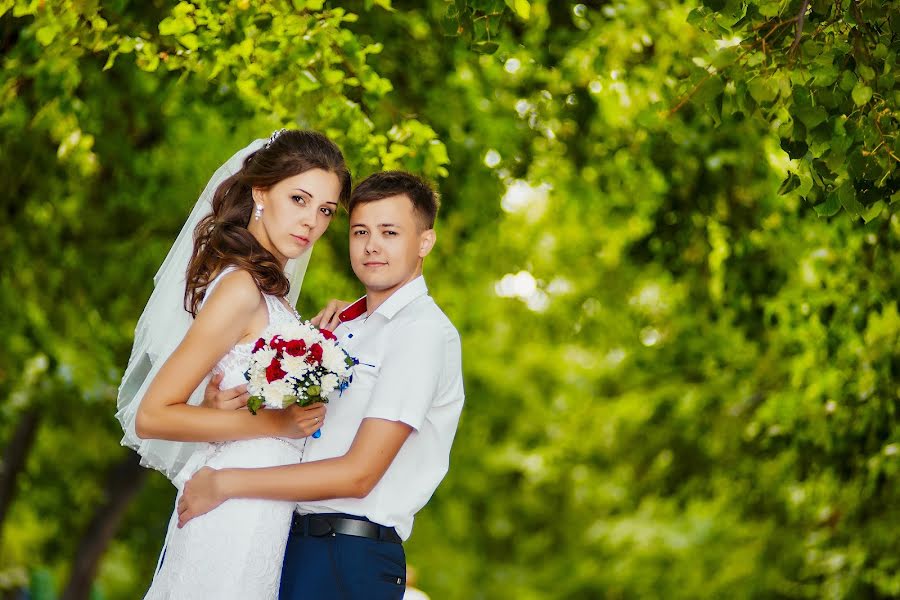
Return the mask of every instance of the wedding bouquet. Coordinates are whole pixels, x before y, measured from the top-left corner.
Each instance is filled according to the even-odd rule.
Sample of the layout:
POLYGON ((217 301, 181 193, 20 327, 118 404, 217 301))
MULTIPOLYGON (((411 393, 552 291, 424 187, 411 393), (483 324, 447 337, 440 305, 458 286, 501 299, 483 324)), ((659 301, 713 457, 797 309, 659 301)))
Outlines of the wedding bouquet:
POLYGON ((328 330, 320 330, 310 323, 299 322, 270 326, 257 341, 253 347, 249 367, 245 374, 250 395, 247 406, 254 415, 260 407, 275 408, 284 408, 295 402, 303 406, 318 402, 327 402, 327 397, 333 390, 346 387, 349 383, 356 360, 352 358, 338 345, 336 337, 328 330))

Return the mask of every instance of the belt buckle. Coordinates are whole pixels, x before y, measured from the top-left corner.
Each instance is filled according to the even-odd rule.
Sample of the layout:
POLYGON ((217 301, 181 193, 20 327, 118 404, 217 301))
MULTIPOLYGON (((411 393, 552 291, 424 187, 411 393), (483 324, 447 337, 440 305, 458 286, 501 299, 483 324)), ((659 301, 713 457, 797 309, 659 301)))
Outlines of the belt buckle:
POLYGON ((313 515, 309 515, 307 528, 308 535, 315 537, 323 537, 330 536, 334 537, 336 534, 333 525, 329 519, 313 515))

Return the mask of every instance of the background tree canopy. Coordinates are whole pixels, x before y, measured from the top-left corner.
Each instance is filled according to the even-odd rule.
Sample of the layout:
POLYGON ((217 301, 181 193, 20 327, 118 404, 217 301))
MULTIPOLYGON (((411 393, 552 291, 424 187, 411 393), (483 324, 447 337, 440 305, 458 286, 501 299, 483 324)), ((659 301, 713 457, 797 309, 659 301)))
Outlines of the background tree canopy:
MULTIPOLYGON (((237 149, 283 125, 325 131, 345 149, 357 180, 381 168, 407 168, 436 180, 443 197, 436 249, 425 265, 432 294, 461 331, 468 396, 448 476, 419 518, 406 552, 433 598, 884 598, 900 596, 900 310, 900 135, 900 2, 893 0, 748 0, 573 2, 536 0, 324 1, 0 0, 0 129, 3 196, 0 385, 0 596, 29 588, 32 598, 135 598, 147 588, 175 492, 163 476, 139 468, 114 419, 116 390, 153 275, 212 171, 237 149)), ((338 218, 317 249, 300 301, 307 315, 331 297, 354 298, 361 292, 345 259, 347 222, 338 218)))

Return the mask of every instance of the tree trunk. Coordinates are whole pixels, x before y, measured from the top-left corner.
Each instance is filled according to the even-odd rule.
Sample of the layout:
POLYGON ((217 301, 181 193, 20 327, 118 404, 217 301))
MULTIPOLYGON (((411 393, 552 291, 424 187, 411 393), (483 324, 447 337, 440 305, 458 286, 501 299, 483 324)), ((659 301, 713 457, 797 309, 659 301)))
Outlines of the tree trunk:
POLYGON ((107 482, 104 500, 98 507, 85 532, 78 546, 69 580, 59 600, 87 600, 101 558, 116 532, 130 502, 143 485, 148 471, 139 465, 139 457, 136 453, 129 451, 126 457, 111 470, 107 482))
POLYGON ((39 422, 40 411, 33 406, 24 411, 17 424, 0 464, 0 537, 2 537, 3 525, 15 496, 17 479, 20 473, 24 470, 28 455, 34 442, 39 422))

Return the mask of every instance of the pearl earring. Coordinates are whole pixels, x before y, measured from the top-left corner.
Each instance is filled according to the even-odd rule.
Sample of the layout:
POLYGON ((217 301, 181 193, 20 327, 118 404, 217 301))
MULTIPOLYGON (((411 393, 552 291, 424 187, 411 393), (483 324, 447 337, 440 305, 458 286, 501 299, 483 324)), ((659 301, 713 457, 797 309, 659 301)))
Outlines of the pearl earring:
POLYGON ((259 221, 262 215, 263 207, 261 204, 256 204, 256 209, 254 215, 255 220, 259 221))

